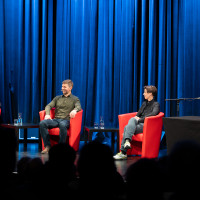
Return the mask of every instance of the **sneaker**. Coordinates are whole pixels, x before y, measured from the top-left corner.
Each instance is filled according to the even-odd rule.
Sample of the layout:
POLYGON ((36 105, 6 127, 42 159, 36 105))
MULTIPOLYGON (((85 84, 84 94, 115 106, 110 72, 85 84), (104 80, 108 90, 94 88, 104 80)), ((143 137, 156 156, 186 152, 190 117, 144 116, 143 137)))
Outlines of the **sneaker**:
POLYGON ((129 141, 130 140, 126 140, 124 146, 125 149, 131 149, 131 145, 129 141))
POLYGON ((118 153, 114 156, 112 157, 116 160, 122 160, 127 159, 127 155, 122 153, 123 152, 120 152, 118 153))

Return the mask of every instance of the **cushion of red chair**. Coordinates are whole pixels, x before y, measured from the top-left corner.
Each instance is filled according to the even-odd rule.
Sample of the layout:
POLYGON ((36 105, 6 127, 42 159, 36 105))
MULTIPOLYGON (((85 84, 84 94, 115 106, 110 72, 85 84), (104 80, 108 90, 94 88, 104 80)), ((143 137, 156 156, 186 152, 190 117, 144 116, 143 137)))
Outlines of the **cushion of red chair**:
POLYGON ((140 134, 133 135, 132 140, 142 142, 143 140, 143 133, 138 133, 140 134))

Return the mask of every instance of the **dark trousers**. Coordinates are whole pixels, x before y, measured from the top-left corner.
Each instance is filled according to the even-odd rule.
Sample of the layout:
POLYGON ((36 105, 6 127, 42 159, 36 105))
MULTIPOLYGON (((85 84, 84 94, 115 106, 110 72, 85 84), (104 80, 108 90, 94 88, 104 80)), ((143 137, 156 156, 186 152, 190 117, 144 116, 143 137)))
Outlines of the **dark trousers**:
POLYGON ((47 146, 51 147, 50 140, 48 129, 50 129, 58 127, 60 130, 59 137, 60 135, 59 143, 64 143, 66 142, 67 132, 67 128, 69 128, 70 122, 69 120, 61 119, 49 119, 41 121, 39 125, 40 125, 40 133, 43 139, 44 144, 45 148, 47 146))
POLYGON ((138 123, 138 122, 134 117, 132 118, 131 118, 126 126, 125 125, 123 137, 121 145, 121 150, 123 153, 127 153, 125 152, 128 150, 124 149, 125 140, 128 139, 131 141, 134 134, 142 133, 143 131, 143 129, 144 123, 138 123))

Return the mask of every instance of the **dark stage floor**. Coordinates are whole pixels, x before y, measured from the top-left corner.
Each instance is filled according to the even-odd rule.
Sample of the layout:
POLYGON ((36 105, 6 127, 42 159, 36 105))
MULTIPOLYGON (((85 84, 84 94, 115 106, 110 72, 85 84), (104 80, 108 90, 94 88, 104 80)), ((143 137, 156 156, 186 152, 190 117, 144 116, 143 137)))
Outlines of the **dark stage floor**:
MULTIPOLYGON (((24 148, 24 144, 22 143, 19 144, 19 149, 17 153, 17 161, 19 160, 23 157, 27 156, 33 158, 40 157, 44 164, 48 159, 48 154, 41 154, 39 148, 39 144, 37 143, 28 143, 27 145, 27 149, 25 152, 24 148)), ((129 159, 120 161, 115 161, 116 166, 119 173, 124 177, 127 170, 130 165, 134 163, 141 158, 138 156, 127 157, 129 159)), ((161 150, 159 154, 159 157, 166 155, 166 150, 164 149, 165 150, 161 150)), ((77 154, 77 160, 78 158, 78 152, 77 154)), ((80 146, 83 145, 85 144, 80 144, 80 146)))

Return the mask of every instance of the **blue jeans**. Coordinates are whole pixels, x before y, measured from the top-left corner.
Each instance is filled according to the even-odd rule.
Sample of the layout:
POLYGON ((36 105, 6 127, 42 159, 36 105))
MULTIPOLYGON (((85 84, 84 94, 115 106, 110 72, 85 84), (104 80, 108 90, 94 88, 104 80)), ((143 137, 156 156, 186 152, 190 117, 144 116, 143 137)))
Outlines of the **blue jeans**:
POLYGON ((144 123, 138 123, 138 122, 134 117, 132 118, 131 118, 126 126, 125 125, 123 137, 121 145, 121 151, 124 153, 128 152, 126 151, 128 150, 124 149, 125 140, 128 139, 131 141, 132 140, 132 136, 136 134, 144 132, 143 131, 143 129, 144 123))
POLYGON ((60 138, 59 143, 64 143, 66 142, 67 132, 67 128, 69 128, 70 122, 69 120, 61 119, 49 119, 41 121, 39 125, 40 125, 40 133, 43 139, 44 144, 45 148, 47 146, 51 147, 50 140, 48 129, 50 129, 58 127, 60 129, 59 136, 60 134, 60 138))

